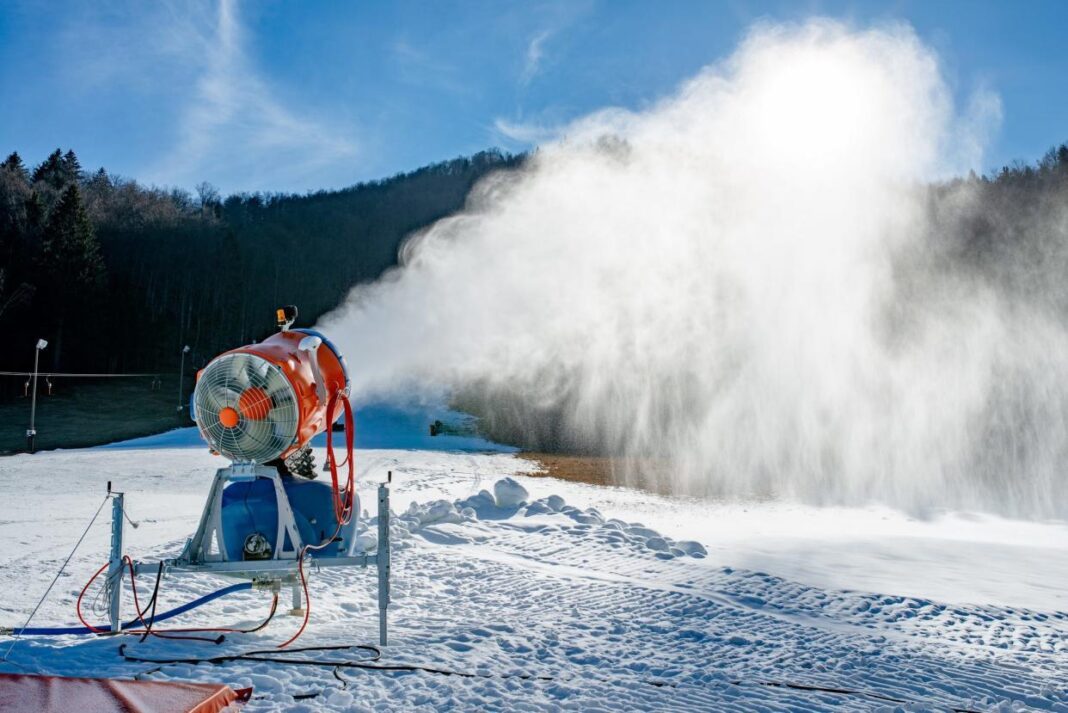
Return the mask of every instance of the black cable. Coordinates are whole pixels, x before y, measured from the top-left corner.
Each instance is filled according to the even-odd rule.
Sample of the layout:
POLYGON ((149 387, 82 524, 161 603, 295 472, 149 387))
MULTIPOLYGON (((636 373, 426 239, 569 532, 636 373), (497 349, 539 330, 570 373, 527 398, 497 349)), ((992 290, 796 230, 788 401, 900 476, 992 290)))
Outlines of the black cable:
MULTIPOLYGON (((125 654, 125 644, 120 647, 119 652, 126 661, 161 665, 176 664, 221 664, 236 661, 246 661, 334 667, 333 676, 347 688, 348 681, 341 675, 341 669, 347 668, 364 670, 406 672, 422 672, 466 678, 517 678, 526 680, 549 681, 558 680, 553 676, 542 676, 530 674, 510 674, 476 673, 409 664, 373 664, 381 658, 381 649, 372 645, 349 645, 306 647, 288 650, 289 653, 317 651, 363 650, 373 652, 374 656, 366 661, 326 661, 311 659, 294 659, 277 655, 277 650, 253 651, 233 655, 205 658, 163 660, 135 657, 125 654)), ((729 680, 725 683, 735 686, 753 685, 810 692, 828 693, 836 695, 864 697, 907 705, 910 701, 875 692, 786 682, 729 680)), ((677 684, 663 681, 645 680, 642 682, 652 686, 676 688, 677 684)), ((967 708, 949 707, 953 713, 981 713, 967 708)), ((306 698, 313 698, 321 694, 299 694, 306 698)))
MULTIPOLYGON (((907 703, 906 699, 901 699, 874 692, 860 691, 855 691, 848 689, 836 688, 786 682, 764 681, 755 681, 750 684, 769 687, 836 694, 841 695, 860 695, 890 702, 901 703, 907 703)), ((741 686, 746 685, 746 681, 730 681, 732 685, 741 686)))
POLYGON ((163 569, 163 562, 160 560, 158 568, 153 591, 148 607, 145 608, 151 610, 150 615, 144 632, 139 641, 143 643, 151 633, 152 626, 154 625, 159 588, 163 569))
POLYGON ((371 652, 372 656, 364 662, 348 661, 329 661, 283 656, 275 649, 250 651, 238 654, 182 659, 154 659, 132 656, 126 653, 127 644, 121 644, 118 652, 126 661, 160 665, 183 664, 197 664, 206 663, 215 665, 238 661, 270 662, 297 665, 332 666, 336 668, 349 667, 363 667, 367 662, 378 661, 381 656, 380 648, 370 645, 348 645, 305 647, 287 650, 287 653, 326 651, 361 650, 371 652))
POLYGON ((246 630, 242 630, 236 633, 254 633, 266 628, 276 614, 279 598, 277 592, 273 595, 271 608, 266 619, 257 626, 251 629, 246 630))
MULTIPOLYGON (((153 593, 149 603, 144 609, 140 609, 136 594, 136 572, 132 561, 128 556, 124 556, 124 562, 129 566, 131 589, 134 595, 134 602, 137 613, 137 618, 145 628, 140 641, 144 641, 150 634, 159 638, 178 640, 203 641, 219 645, 225 640, 225 636, 209 637, 190 635, 177 635, 151 631, 154 621, 145 622, 144 615, 151 606, 154 610, 158 593, 163 564, 161 560, 158 570, 153 593)), ((119 583, 121 586, 121 577, 119 583)))
MULTIPOLYGON (((159 632, 152 631, 152 635, 160 638, 176 640, 197 641, 203 641, 217 645, 223 643, 226 637, 223 633, 216 637, 207 637, 191 635, 159 632)), ((277 611, 278 597, 276 593, 272 599, 271 608, 266 618, 259 624, 251 629, 227 630, 230 633, 237 633, 246 634, 258 632, 266 627, 271 622, 277 611)), ((144 637, 140 640, 143 641, 144 637)))
MULTIPOLYGON (((450 676, 456 676, 466 678, 516 678, 528 680, 552 681, 557 679, 552 676, 541 676, 530 674, 471 673, 411 664, 386 664, 378 665, 362 664, 345 667, 368 670, 387 671, 418 671, 450 676)), ((644 681, 656 686, 673 685, 656 682, 644 681)))
MULTIPOLYGON (((876 692, 827 687, 786 682, 764 681, 757 681, 747 682, 738 680, 728 682, 734 686, 755 685, 776 688, 781 688, 804 691, 827 693, 841 695, 860 696, 897 703, 906 704, 912 702, 905 699, 896 698, 876 692)), ((966 708, 951 707, 948 709, 954 713, 981 713, 981 712, 966 708)))

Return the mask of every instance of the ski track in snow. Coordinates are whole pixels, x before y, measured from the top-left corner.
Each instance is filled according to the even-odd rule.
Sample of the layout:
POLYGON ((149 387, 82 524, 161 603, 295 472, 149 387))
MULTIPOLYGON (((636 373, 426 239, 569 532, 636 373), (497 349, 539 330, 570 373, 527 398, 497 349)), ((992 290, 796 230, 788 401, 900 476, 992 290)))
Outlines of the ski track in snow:
MULTIPOLYGON (((1047 566, 1042 570, 1013 574, 1006 555, 972 562, 973 570, 1030 579, 1019 595, 1038 606, 957 600, 864 591, 843 574, 847 587, 816 586, 796 574, 804 562, 770 573, 727 564, 745 560, 745 543, 720 548, 701 526, 702 506, 672 500, 674 522, 657 529, 634 521, 633 512, 656 506, 655 495, 521 476, 529 464, 507 453, 358 450, 362 508, 374 510, 374 483, 393 470, 394 539, 390 643, 380 663, 406 663, 474 673, 472 678, 421 672, 382 672, 253 662, 161 666, 122 661, 117 638, 39 637, 19 640, 0 670, 224 682, 234 687, 255 686, 255 697, 245 710, 819 710, 1068 710, 1068 607, 1061 606, 1068 560, 1064 523, 1018 524, 1036 546, 1009 543, 1047 566), (502 507, 490 492, 507 475, 532 493, 524 505, 502 507), (786 688, 785 683, 856 691, 851 695, 786 688), (668 530, 702 540, 699 544, 661 535, 668 530)), ((7 545, 0 554, 0 619, 4 625, 21 625, 99 504, 108 480, 127 493, 127 512, 140 526, 126 529, 127 552, 142 560, 175 555, 194 528, 213 472, 222 462, 199 449, 167 448, 62 451, 0 460, 0 536, 7 545)), ((295 646, 376 642, 377 633, 374 569, 312 571, 310 629, 295 646)), ((272 647, 293 633, 300 619, 283 615, 290 601, 284 589, 278 615, 267 630, 212 644, 123 637, 131 654, 151 658, 204 657, 272 647)), ((70 624, 76 592, 107 555, 109 506, 105 509, 33 624, 70 624)), ((183 625, 255 624, 267 613, 268 594, 245 591, 179 618, 183 625)), ((160 608, 168 608, 228 583, 205 576, 169 576, 163 583, 160 608)), ((863 585, 897 566, 882 548, 868 548, 861 539, 837 545, 875 574, 857 575, 863 585)), ((787 516, 770 505, 763 517, 787 516)), ((927 538, 932 525, 915 524, 927 538)), ((93 617, 103 619, 98 600, 93 617)), ((133 612, 128 593, 124 613, 133 612)))

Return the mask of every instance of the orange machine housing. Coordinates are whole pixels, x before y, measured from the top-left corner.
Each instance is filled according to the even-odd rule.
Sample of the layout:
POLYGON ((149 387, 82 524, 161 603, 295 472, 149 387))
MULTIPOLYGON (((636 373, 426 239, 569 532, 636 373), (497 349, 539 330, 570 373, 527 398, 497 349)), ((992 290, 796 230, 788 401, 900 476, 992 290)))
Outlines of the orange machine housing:
MULTIPOLYGON (((328 414, 329 404, 333 396, 347 387, 346 369, 339 355, 325 338, 312 330, 295 329, 276 333, 259 343, 240 347, 221 354, 247 353, 261 358, 279 367, 293 388, 298 408, 298 424, 295 442, 278 456, 283 459, 304 446, 315 436, 328 428, 343 411, 341 401, 336 399, 332 413, 328 414), (323 344, 314 352, 299 350, 299 343, 310 335, 323 339, 323 344), (325 389, 325 398, 321 399, 311 360, 317 358, 325 389)), ((237 407, 242 417, 258 420, 266 417, 271 405, 266 394, 254 386, 242 393, 237 407)), ((199 380, 203 369, 196 374, 199 380)))

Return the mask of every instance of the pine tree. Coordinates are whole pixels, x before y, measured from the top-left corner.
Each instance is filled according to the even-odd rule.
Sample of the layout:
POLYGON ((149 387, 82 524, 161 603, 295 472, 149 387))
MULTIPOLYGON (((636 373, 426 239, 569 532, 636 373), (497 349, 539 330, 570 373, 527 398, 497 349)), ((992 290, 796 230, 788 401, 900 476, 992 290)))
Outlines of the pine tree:
POLYGON ((82 177, 82 169, 79 161, 73 150, 69 150, 63 155, 62 164, 64 174, 65 182, 78 182, 82 177))
POLYGON ((62 352, 64 330, 69 323, 85 313, 92 305, 104 286, 106 277, 105 267, 93 227, 89 219, 77 183, 72 183, 67 188, 50 216, 44 231, 40 264, 40 284, 47 292, 49 315, 55 322, 55 335, 54 364, 58 367, 62 352))
POLYGON ((28 183, 29 181, 29 173, 20 155, 16 152, 12 152, 3 163, 0 167, 8 171, 17 177, 28 183))
POLYGON ((43 200, 38 191, 33 190, 26 202, 25 210, 28 229, 32 233, 38 233, 44 228, 46 210, 43 200))
POLYGON ((86 212, 78 186, 72 183, 66 190, 50 217, 44 233, 43 258, 50 265, 60 281, 71 285, 78 289, 95 289, 102 286, 105 275, 103 261, 93 227, 86 212))
POLYGON ((32 183, 42 182, 57 190, 61 189, 64 184, 65 172, 63 162, 63 156, 61 150, 57 148, 54 152, 49 155, 47 159, 35 168, 32 177, 32 183))

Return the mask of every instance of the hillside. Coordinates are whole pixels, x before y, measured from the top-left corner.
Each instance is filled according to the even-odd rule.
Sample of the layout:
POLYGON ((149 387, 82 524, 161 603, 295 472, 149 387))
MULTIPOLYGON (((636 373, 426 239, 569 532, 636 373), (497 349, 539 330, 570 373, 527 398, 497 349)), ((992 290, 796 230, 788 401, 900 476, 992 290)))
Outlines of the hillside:
MULTIPOLYGON (((271 310, 284 303, 298 304, 305 324, 336 305, 354 284, 374 279, 396 263, 399 249, 406 235, 461 208, 472 185, 488 172, 517 166, 523 159, 493 150, 420 168, 411 172, 334 191, 320 191, 306 195, 244 194, 221 198, 209 184, 200 184, 196 197, 186 191, 148 188, 105 171, 83 172, 74 151, 57 151, 31 171, 15 153, 0 166, 0 320, 9 344, 25 344, 25 349, 8 349, 0 358, 0 370, 27 370, 37 338, 51 342, 41 367, 58 371, 177 371, 181 345, 189 344, 194 367, 224 348, 260 337, 269 330, 271 310)), ((7 383, 3 393, 10 396, 22 386, 7 383)))

